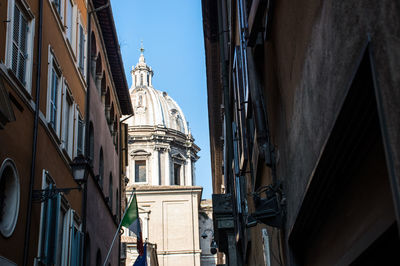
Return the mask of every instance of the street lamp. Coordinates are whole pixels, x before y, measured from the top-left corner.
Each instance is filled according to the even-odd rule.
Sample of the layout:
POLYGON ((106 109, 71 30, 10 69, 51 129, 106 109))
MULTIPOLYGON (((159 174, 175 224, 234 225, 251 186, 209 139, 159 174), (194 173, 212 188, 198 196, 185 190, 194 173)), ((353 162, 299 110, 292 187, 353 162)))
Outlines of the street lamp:
POLYGON ((87 180, 88 176, 91 171, 91 168, 88 160, 82 155, 78 155, 78 156, 74 158, 73 163, 72 161, 71 166, 73 173, 73 177, 75 181, 79 184, 85 183, 87 180))

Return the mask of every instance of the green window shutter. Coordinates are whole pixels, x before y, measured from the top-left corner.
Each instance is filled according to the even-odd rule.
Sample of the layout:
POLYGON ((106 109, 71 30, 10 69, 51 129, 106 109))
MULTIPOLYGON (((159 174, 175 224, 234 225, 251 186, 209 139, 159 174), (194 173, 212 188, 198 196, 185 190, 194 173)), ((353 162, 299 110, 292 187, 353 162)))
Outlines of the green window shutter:
MULTIPOLYGON (((56 262, 56 257, 58 245, 58 227, 60 216, 60 211, 61 197, 60 193, 58 193, 52 197, 48 199, 46 203, 45 214, 44 239, 42 251, 41 258, 45 265, 54 265, 56 262)), ((49 187, 50 191, 53 187, 51 184, 49 187)))

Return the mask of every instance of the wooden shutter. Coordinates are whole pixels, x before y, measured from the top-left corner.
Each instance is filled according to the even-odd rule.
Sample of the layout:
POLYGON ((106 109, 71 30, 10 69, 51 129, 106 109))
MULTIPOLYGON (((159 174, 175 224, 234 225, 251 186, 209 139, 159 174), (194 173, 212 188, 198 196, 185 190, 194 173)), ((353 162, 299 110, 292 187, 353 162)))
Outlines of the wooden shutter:
POLYGON ((80 24, 79 27, 79 67, 83 74, 84 68, 84 37, 85 39, 83 27, 80 24))
MULTIPOLYGON (((58 245, 58 228, 60 216, 60 212, 61 196, 59 192, 57 194, 50 198, 45 202, 45 206, 44 208, 45 212, 44 223, 43 230, 44 228, 44 236, 42 246, 42 250, 41 259, 45 265, 52 265, 56 263, 56 257, 58 245)), ((50 184, 48 189, 51 190, 54 185, 50 184)))
POLYGON ((27 49, 28 22, 23 16, 19 9, 15 4, 14 11, 13 29, 12 48, 12 53, 11 68, 16 76, 19 80, 21 82, 25 85, 26 81, 25 80, 26 67, 27 49))

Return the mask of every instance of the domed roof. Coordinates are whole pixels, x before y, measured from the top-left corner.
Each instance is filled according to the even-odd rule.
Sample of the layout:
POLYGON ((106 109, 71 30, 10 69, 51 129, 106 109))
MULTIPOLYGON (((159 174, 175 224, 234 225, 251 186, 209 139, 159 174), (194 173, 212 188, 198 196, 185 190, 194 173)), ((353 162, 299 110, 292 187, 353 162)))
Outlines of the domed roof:
POLYGON ((139 86, 130 89, 131 99, 134 110, 134 115, 130 121, 130 126, 161 126, 179 131, 185 134, 189 134, 185 117, 180 107, 167 93, 157 90, 150 86, 139 86))
POLYGON ((141 54, 138 63, 133 67, 131 72, 132 76, 132 85, 130 91, 131 100, 134 111, 134 116, 129 121, 129 126, 161 126, 179 131, 187 135, 190 134, 187 125, 185 117, 179 105, 165 92, 160 91, 153 88, 152 84, 153 70, 147 65, 143 53, 145 49, 141 48, 141 54))

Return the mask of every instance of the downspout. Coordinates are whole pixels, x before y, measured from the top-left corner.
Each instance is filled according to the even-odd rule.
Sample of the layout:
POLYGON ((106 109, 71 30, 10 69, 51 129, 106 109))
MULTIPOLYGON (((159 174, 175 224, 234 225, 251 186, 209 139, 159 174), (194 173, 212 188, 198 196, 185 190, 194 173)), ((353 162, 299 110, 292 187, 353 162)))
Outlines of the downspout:
MULTIPOLYGON (((89 132, 90 122, 90 114, 89 116, 90 108, 90 79, 91 55, 91 12, 88 12, 87 31, 87 56, 86 81, 87 87, 85 103, 85 149, 84 153, 87 160, 89 158, 90 148, 89 132)), ((87 256, 90 256, 90 254, 86 254, 87 234, 87 180, 83 185, 83 191, 82 214, 83 217, 82 222, 82 229, 84 234, 83 249, 82 247, 83 253, 83 264, 81 265, 86 265, 87 260, 87 256)), ((90 1, 87 6, 90 7, 90 1)))
POLYGON ((36 165, 37 141, 38 130, 38 126, 40 107, 40 92, 41 70, 42 46, 42 28, 43 20, 42 22, 43 12, 43 0, 39 0, 39 13, 38 17, 39 19, 38 28, 37 51, 37 59, 36 88, 36 95, 34 123, 33 133, 32 156, 30 176, 29 191, 28 200, 27 217, 25 231, 24 247, 23 264, 24 266, 28 266, 29 245, 30 239, 30 231, 32 216, 32 204, 34 181, 35 177, 36 165))

